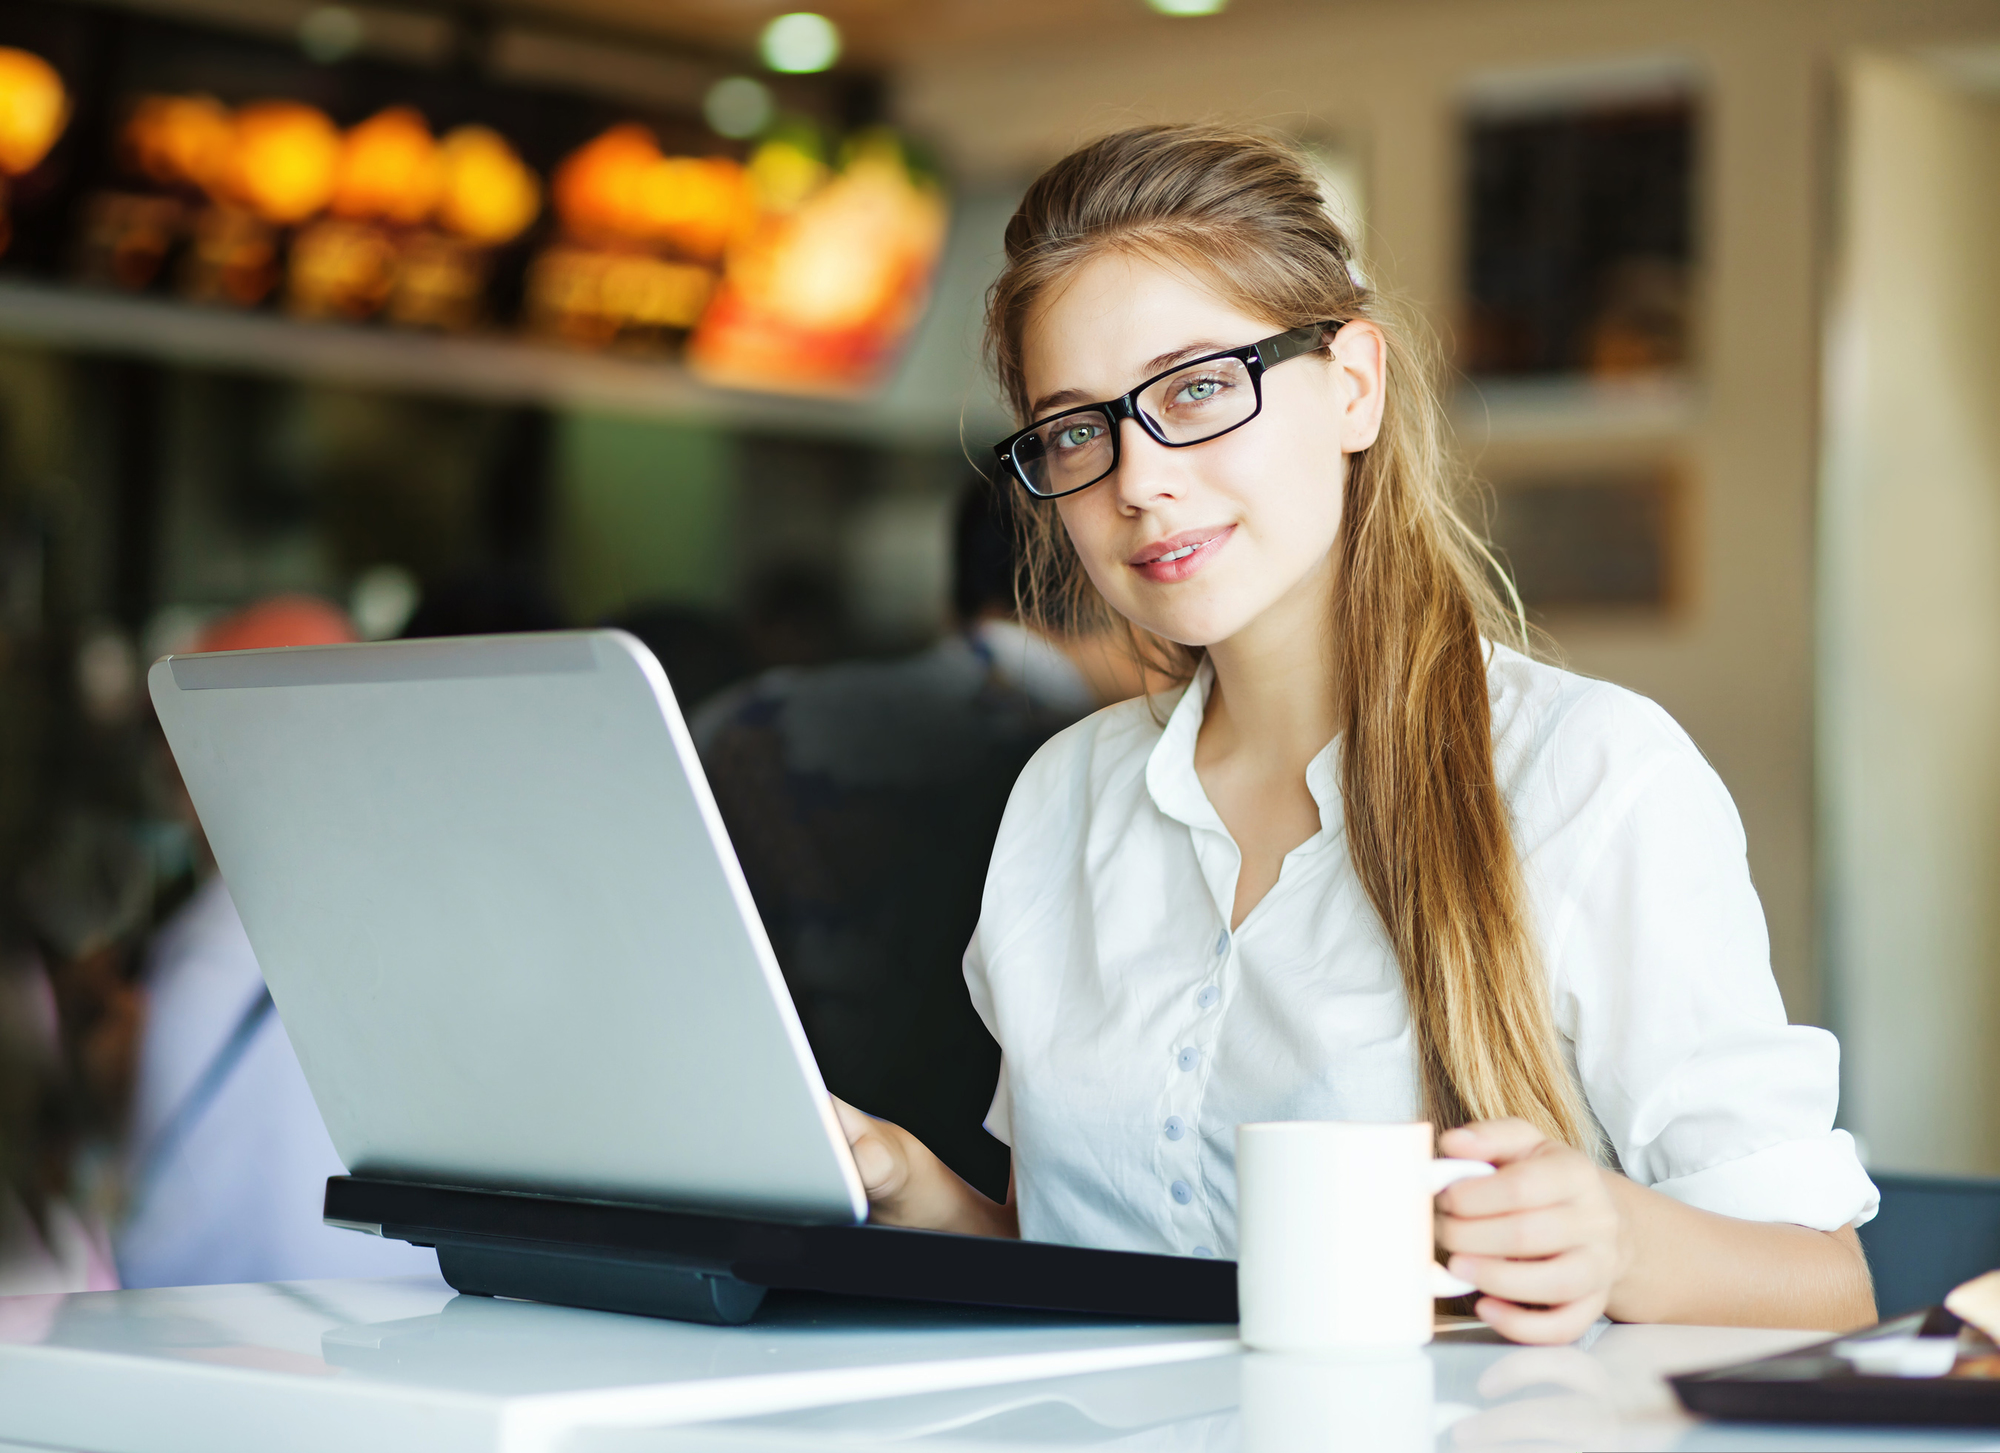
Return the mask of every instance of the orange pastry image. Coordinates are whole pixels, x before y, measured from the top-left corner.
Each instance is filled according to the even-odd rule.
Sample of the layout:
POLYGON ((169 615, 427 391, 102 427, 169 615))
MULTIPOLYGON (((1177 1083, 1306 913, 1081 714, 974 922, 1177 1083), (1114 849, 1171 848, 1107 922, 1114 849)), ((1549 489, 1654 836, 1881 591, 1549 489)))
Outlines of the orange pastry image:
POLYGON ((266 101, 243 107, 237 113, 227 181, 235 197, 267 221, 281 226, 299 223, 323 209, 333 197, 341 155, 341 138, 332 121, 317 108, 291 101, 266 101))
POLYGON ((444 165, 438 145, 422 115, 412 107, 398 106, 386 109, 349 130, 342 141, 330 209, 339 216, 361 219, 377 218, 408 227, 425 221, 436 205, 444 186, 444 165))
POLYGON ((444 227, 473 243, 497 247, 515 238, 533 222, 541 210, 541 182, 505 139, 487 127, 468 125, 456 129, 446 136, 440 148, 441 193, 435 215, 444 227))
POLYGON ((66 128, 70 110, 69 99, 61 77, 46 60, 28 51, 0 46, 0 173, 21 175, 36 168, 66 128))

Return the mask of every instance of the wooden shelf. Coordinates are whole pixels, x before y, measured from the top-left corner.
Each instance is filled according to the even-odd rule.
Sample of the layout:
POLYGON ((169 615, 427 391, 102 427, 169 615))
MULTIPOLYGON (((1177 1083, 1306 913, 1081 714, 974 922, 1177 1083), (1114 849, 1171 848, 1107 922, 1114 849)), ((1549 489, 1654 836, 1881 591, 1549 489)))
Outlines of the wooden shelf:
POLYGON ((441 336, 374 326, 303 322, 265 313, 241 313, 113 293, 20 282, 0 282, 0 338, 80 351, 137 357, 174 364, 263 373, 353 387, 564 409, 680 419, 740 428, 892 443, 943 442, 957 437, 957 420, 892 386, 873 399, 845 401, 745 392, 706 385, 672 362, 574 352, 503 337, 441 336))

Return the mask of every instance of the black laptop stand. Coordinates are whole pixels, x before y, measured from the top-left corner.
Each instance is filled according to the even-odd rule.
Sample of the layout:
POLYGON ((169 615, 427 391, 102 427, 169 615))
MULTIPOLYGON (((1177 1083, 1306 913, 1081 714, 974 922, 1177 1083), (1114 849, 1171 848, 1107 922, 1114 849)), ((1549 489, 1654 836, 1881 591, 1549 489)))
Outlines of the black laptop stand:
POLYGON ((1115 1317, 1220 1323, 1237 1321, 1235 1263, 861 1225, 807 1225, 740 1219, 630 1203, 594 1201, 348 1176, 328 1179, 324 1208, 327 1222, 436 1248, 443 1278, 458 1291, 719 1324, 748 1322, 771 1288, 1115 1317))

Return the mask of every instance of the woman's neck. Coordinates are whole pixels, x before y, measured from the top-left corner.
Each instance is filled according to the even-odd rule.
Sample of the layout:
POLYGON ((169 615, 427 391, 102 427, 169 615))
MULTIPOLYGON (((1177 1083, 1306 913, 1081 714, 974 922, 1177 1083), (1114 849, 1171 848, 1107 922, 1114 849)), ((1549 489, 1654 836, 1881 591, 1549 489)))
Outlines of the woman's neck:
POLYGON ((1215 685, 1205 709, 1197 759, 1239 758, 1256 764, 1256 774, 1302 777, 1306 766, 1339 730, 1328 584, 1314 576, 1235 635, 1208 648, 1215 673, 1215 685))
POLYGON ((1337 731, 1328 582, 1317 579, 1278 603, 1236 635, 1209 648, 1216 676, 1195 748, 1195 768, 1204 790, 1239 849, 1240 863, 1230 918, 1232 929, 1240 924, 1279 880, 1285 856, 1321 830, 1321 813, 1306 781, 1306 768, 1337 731))

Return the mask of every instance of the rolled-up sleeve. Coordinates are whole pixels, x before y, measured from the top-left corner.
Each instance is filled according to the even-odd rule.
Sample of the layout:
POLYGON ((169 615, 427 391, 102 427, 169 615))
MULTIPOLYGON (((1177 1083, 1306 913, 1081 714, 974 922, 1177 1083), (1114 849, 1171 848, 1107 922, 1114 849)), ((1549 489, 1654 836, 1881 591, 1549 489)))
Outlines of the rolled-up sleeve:
POLYGON ((1727 789, 1685 735, 1651 704, 1619 692, 1622 702, 1583 715, 1598 718, 1570 756, 1593 786, 1591 809, 1572 815, 1529 862, 1531 881, 1540 885, 1558 1023, 1569 1042, 1586 1098, 1625 1174, 1686 1204, 1738 1218, 1834 1230, 1873 1217, 1879 1200, 1848 1133, 1834 1128, 1839 1086, 1839 1046, 1826 1030, 1790 1024, 1770 967, 1768 933, 1748 867, 1743 829, 1727 789))

